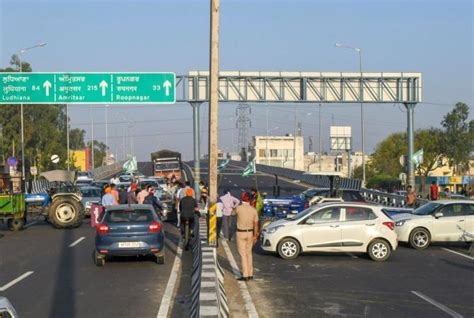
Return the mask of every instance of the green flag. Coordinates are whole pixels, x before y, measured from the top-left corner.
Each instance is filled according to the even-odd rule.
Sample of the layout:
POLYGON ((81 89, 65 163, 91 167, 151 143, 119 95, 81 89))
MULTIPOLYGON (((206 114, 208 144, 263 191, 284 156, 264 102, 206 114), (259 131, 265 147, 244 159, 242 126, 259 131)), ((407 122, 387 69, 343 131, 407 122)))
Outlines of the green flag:
POLYGON ((424 153, 423 149, 421 149, 419 150, 413 154, 412 161, 414 164, 416 168, 420 166, 423 162, 423 157, 424 153))
POLYGON ((134 157, 130 159, 123 164, 123 170, 124 172, 128 172, 130 173, 138 170, 137 167, 137 162, 136 157, 134 157))
POLYGON ((220 173, 221 173, 224 168, 229 164, 230 160, 228 159, 225 160, 219 163, 217 169, 219 174, 220 173))
POLYGON ((244 170, 241 175, 242 177, 246 177, 256 173, 256 167, 255 162, 254 160, 250 162, 244 170))

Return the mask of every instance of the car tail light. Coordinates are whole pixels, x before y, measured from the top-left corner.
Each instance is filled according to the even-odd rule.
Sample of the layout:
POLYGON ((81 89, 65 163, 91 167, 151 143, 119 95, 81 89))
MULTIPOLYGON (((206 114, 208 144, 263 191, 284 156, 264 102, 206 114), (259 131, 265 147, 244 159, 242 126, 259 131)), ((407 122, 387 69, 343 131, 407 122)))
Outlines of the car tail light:
POLYGON ((99 224, 97 228, 97 233, 100 234, 108 234, 110 229, 109 229, 108 225, 104 224, 99 224))
POLYGON ((395 224, 395 222, 383 222, 383 226, 384 225, 391 229, 392 230, 394 230, 395 224))
POLYGON ((307 201, 305 201, 304 205, 304 209, 310 208, 309 207, 309 202, 307 201))
POLYGON ((159 232, 161 228, 161 224, 158 222, 155 221, 151 223, 148 228, 148 233, 154 233, 159 232))

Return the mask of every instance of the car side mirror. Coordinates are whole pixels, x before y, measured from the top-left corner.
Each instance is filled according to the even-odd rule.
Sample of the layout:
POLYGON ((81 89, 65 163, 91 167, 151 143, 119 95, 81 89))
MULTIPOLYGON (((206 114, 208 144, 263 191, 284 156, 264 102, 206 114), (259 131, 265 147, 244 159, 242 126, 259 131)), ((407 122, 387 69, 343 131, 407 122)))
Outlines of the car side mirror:
POLYGON ((435 212, 434 215, 434 217, 438 219, 439 218, 444 216, 445 215, 441 212, 435 212))
POLYGON ((310 218, 308 218, 305 222, 305 224, 310 225, 312 225, 316 223, 314 219, 310 218))

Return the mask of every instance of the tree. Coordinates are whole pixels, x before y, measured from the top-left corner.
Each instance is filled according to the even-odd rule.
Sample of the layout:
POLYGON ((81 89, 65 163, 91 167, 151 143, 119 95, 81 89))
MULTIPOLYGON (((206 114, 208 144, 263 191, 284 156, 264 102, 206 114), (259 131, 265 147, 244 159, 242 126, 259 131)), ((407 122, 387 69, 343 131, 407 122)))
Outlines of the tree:
POLYGON ((70 145, 70 149, 76 150, 85 148, 85 144, 84 140, 85 136, 85 130, 77 128, 73 129, 71 129, 69 133, 70 145))
POLYGON ((438 166, 439 161, 443 156, 444 149, 443 140, 444 136, 442 130, 434 128, 418 130, 415 135, 415 150, 423 149, 423 162, 416 170, 417 174, 423 177, 427 177, 431 171, 435 170, 438 166))
MULTIPOLYGON (((94 167, 99 167, 103 165, 106 154, 107 146, 102 142, 95 140, 93 141, 94 147, 94 167)), ((87 147, 91 148, 91 143, 90 140, 87 144, 87 147)))
POLYGON ((444 148, 444 152, 449 159, 450 166, 454 168, 454 172, 457 173, 468 169, 469 165, 469 159, 470 155, 474 150, 474 119, 468 122, 469 112, 469 106, 463 102, 458 102, 452 111, 445 115, 441 123, 444 129, 444 140, 443 144, 444 148))
MULTIPOLYGON (((407 151, 407 134, 401 133, 394 133, 378 144, 371 158, 371 165, 375 174, 383 174, 391 177, 398 178, 399 174, 404 171, 404 167, 402 167, 399 161, 401 156, 406 155, 407 151)), ((428 176, 430 172, 437 169, 439 160, 444 156, 443 133, 440 129, 433 128, 421 129, 415 132, 415 151, 422 149, 424 154, 423 162, 420 166, 416 168, 416 173, 423 177, 428 176)))

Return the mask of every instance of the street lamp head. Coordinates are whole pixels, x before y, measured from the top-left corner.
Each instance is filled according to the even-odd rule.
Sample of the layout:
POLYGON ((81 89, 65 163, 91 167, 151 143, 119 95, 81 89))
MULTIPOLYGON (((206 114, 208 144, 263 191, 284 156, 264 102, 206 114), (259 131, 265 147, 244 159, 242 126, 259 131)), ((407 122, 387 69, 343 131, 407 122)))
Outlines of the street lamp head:
POLYGON ((42 42, 38 44, 37 47, 43 47, 47 45, 47 43, 46 42, 42 42))
POLYGON ((361 52, 361 49, 359 48, 354 48, 355 51, 359 53, 361 52))
POLYGON ((338 43, 335 43, 335 46, 338 47, 342 47, 342 44, 338 43))

